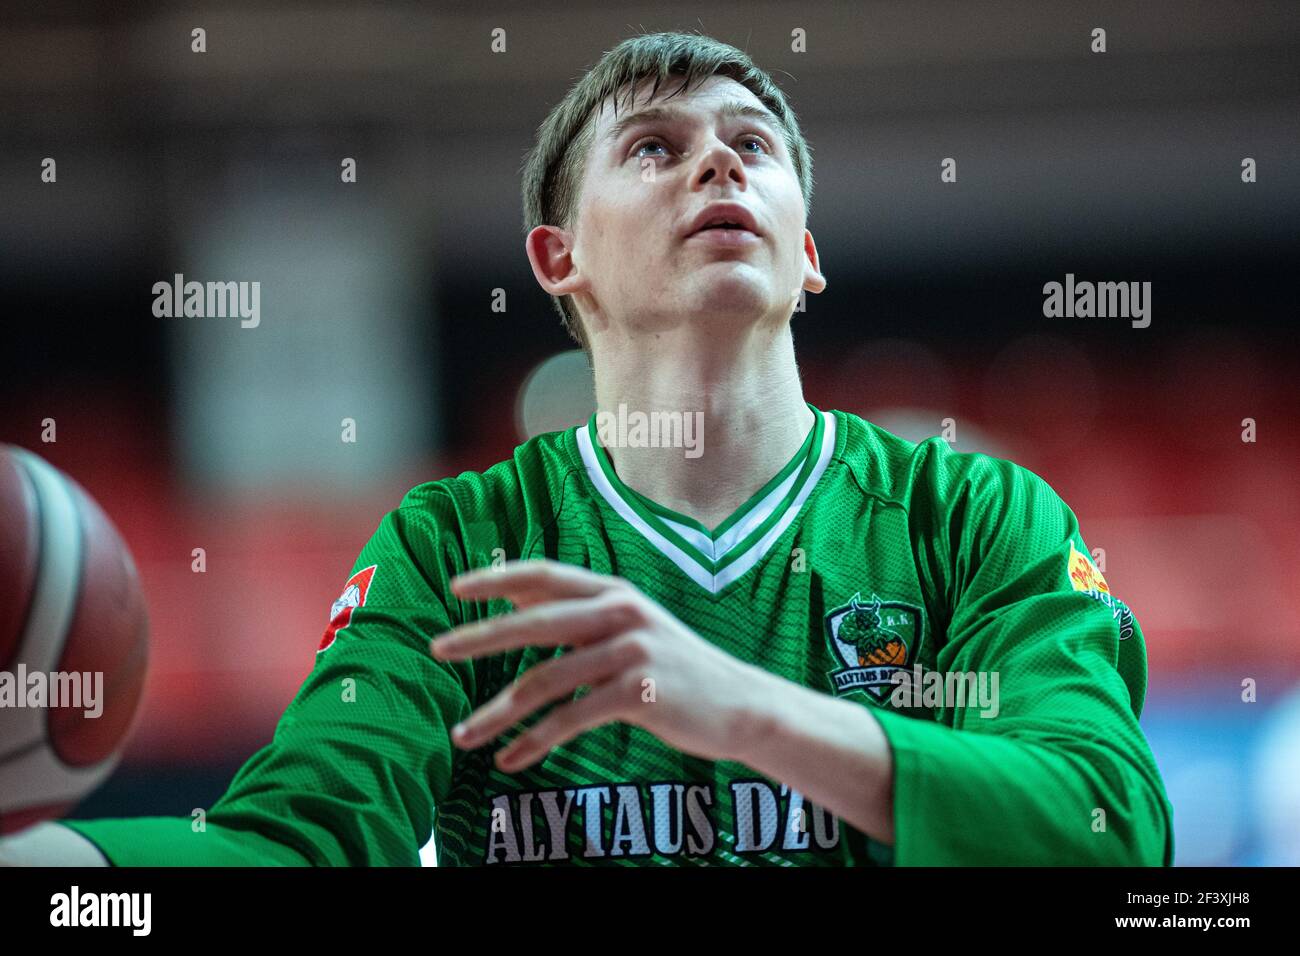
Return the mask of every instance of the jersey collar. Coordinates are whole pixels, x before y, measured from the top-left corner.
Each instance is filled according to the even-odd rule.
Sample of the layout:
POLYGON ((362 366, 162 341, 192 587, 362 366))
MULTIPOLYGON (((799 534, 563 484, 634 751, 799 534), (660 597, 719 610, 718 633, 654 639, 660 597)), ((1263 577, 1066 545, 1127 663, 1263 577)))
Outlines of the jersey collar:
POLYGON ((700 586, 714 594, 756 565, 789 526, 825 470, 835 447, 836 418, 809 405, 814 413, 814 424, 800 449, 782 469, 712 532, 694 519, 668 509, 626 486, 616 473, 605 449, 598 440, 595 413, 586 425, 576 428, 576 443, 591 483, 604 500, 651 544, 700 586))

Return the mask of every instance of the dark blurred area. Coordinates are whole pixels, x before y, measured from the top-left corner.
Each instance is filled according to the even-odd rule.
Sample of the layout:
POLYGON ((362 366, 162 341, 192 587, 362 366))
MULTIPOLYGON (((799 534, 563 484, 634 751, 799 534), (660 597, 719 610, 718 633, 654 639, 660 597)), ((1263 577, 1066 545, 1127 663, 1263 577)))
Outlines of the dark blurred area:
POLYGON ((154 3, 7 5, 0 24, 0 284, 9 369, 0 381, 1 440, 31 449, 77 478, 104 506, 135 553, 150 601, 153 648, 146 699, 123 767, 76 815, 182 814, 211 803, 271 730, 310 666, 331 605, 365 539, 411 485, 501 461, 530 430, 525 404, 562 423, 581 413, 574 389, 528 373, 572 347, 522 251, 519 168, 536 128, 581 72, 625 35, 652 30, 699 30, 743 48, 783 86, 813 150, 816 187, 809 221, 830 287, 793 320, 808 400, 857 413, 912 439, 940 433, 951 418, 955 449, 1009 457, 1042 475, 1072 507, 1113 588, 1136 612, 1149 644, 1151 687, 1143 720, 1174 804, 1179 864, 1300 863, 1300 512, 1296 270, 1300 255, 1300 9, 1294 2, 565 4, 154 3), (237 317, 155 317, 153 285, 179 274, 187 280, 261 282, 261 324, 243 329, 237 317), (1115 318, 1045 318, 1043 285, 1077 280, 1151 282, 1150 327, 1115 318), (1258 681, 1259 703, 1241 703, 1245 678, 1258 681), (1094 27, 1106 29, 1107 53, 1090 52, 1094 27), (956 159, 957 182, 941 182, 941 161, 956 159), (791 52, 791 30, 806 30, 807 52, 791 52), (207 52, 191 52, 193 28, 205 29, 207 52), (356 183, 339 180, 347 157, 356 159, 356 183), (46 157, 57 161, 57 182, 41 181, 46 157), (355 421, 357 441, 340 441, 342 420, 355 421), (1244 158, 1257 163, 1258 181, 1242 182, 1244 158), (193 548, 204 548, 208 570, 193 572, 193 548), (57 442, 42 442, 45 419, 57 423, 57 442), (506 51, 492 52, 493 29, 505 30, 506 51))

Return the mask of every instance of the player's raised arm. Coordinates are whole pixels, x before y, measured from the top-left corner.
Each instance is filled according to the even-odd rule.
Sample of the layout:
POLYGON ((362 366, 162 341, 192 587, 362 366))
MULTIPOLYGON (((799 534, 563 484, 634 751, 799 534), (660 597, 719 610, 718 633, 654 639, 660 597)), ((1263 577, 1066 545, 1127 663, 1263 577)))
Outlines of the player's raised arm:
POLYGON ((1148 745, 1138 725, 1146 684, 1145 651, 1136 621, 1089 560, 1073 514, 1041 479, 1011 463, 977 456, 954 456, 936 441, 912 493, 909 518, 916 557, 937 620, 938 655, 932 668, 899 672, 888 706, 865 709, 803 689, 778 691, 740 760, 791 785, 883 843, 892 845, 895 865, 1169 865, 1173 862, 1172 811, 1148 745))
POLYGON ((70 821, 62 825, 89 839, 113 865, 419 865, 419 848, 431 835, 434 807, 450 789, 453 753, 447 728, 468 714, 474 692, 472 667, 433 661, 428 652, 428 638, 452 625, 440 569, 443 552, 434 502, 412 503, 413 491, 401 508, 387 514, 362 552, 334 612, 312 671, 281 718, 270 743, 253 755, 237 774, 226 793, 201 818, 163 817, 70 821))
POLYGON ((1128 608, 1114 596, 1091 561, 1073 513, 1042 479, 1010 462, 944 453, 929 477, 935 499, 950 504, 933 512, 918 508, 913 515, 933 515, 933 525, 915 528, 924 553, 938 571, 935 587, 951 601, 952 615, 938 659, 938 671, 997 675, 996 708, 945 706, 938 721, 917 720, 884 710, 878 714, 894 754, 896 863, 929 865, 970 864, 1171 865, 1173 852, 1172 810, 1148 744, 1138 724, 1146 688, 1146 657, 1141 630, 1128 608))

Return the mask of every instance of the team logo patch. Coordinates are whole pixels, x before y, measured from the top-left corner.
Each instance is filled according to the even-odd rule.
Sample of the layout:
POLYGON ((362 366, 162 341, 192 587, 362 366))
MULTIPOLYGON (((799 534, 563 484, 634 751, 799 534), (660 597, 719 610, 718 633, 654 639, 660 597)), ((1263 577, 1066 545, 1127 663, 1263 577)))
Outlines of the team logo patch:
POLYGON ((863 602, 859 591, 849 602, 834 609, 824 617, 828 640, 837 658, 845 667, 828 673, 836 695, 840 696, 856 690, 866 691, 877 699, 885 698, 892 690, 894 673, 905 669, 915 658, 922 632, 922 614, 919 607, 899 601, 883 601, 874 593, 869 601, 863 602))
POLYGON ((364 605, 377 565, 360 570, 352 576, 345 585, 342 593, 331 607, 329 623, 320 642, 317 653, 326 650, 334 641, 338 632, 349 624, 354 609, 364 605))

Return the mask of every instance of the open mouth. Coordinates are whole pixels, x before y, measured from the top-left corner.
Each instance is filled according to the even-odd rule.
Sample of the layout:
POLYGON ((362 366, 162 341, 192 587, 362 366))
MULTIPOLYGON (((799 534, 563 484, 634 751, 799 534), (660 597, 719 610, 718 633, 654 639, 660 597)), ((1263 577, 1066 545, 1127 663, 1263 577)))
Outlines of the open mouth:
POLYGON ((730 246, 739 247, 760 242, 759 236, 748 228, 742 225, 733 223, 719 223, 705 226, 688 236, 689 240, 717 246, 730 246))
POLYGON ((714 240, 734 240, 759 237, 757 221, 752 211, 743 204, 732 202, 714 202, 702 209, 694 218, 685 234, 687 238, 705 237, 714 240))

